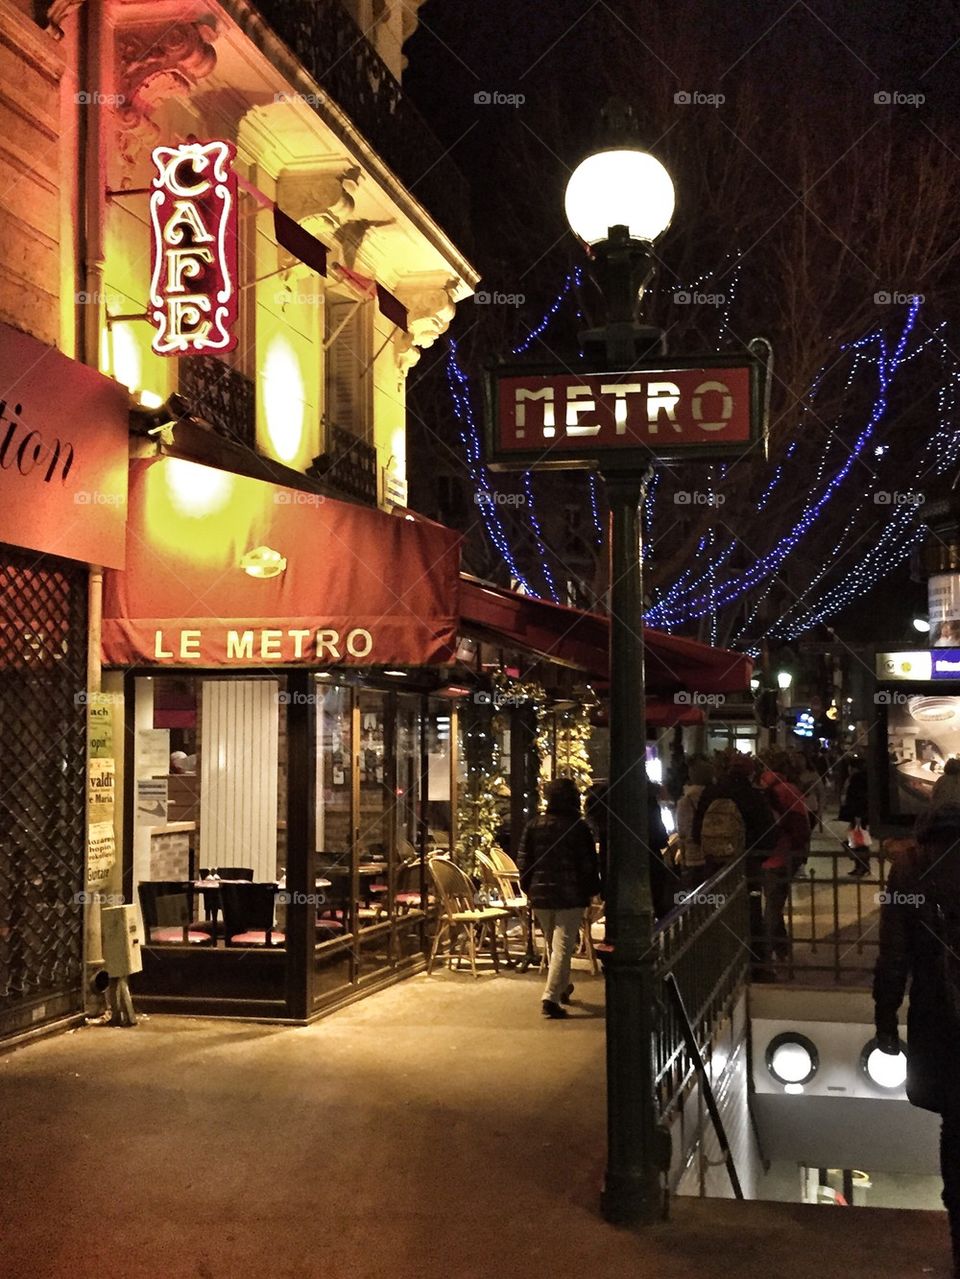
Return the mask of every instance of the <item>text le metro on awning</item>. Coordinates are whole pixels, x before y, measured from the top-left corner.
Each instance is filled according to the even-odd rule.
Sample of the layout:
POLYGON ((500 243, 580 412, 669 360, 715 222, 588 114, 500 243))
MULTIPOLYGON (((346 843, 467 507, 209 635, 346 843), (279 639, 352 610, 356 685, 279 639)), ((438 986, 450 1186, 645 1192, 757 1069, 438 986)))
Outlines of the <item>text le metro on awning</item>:
POLYGON ((620 373, 499 373, 495 376, 492 460, 506 465, 514 458, 536 460, 542 465, 575 465, 613 451, 636 450, 653 457, 713 455, 726 456, 749 445, 755 434, 756 370, 750 363, 709 365, 705 362, 695 367, 664 366, 620 373))

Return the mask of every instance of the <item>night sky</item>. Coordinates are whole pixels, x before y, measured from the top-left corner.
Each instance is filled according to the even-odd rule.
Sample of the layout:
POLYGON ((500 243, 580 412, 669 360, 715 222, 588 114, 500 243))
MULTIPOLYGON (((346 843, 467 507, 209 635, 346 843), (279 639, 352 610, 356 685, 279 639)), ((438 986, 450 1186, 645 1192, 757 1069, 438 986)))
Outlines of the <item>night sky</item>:
MULTIPOLYGON (((960 0, 809 0, 671 0, 670 4, 598 0, 430 0, 420 9, 420 25, 406 47, 405 88, 468 180, 472 203, 469 229, 450 228, 483 276, 483 288, 526 295, 522 310, 461 307, 452 331, 477 368, 524 336, 582 255, 562 216, 566 178, 584 156, 604 144, 599 113, 614 92, 635 109, 639 144, 651 149, 674 176, 678 202, 672 226, 659 243, 659 279, 668 287, 714 269, 733 246, 746 264, 735 316, 743 337, 762 332, 774 342, 780 374, 793 381, 784 402, 810 384, 803 353, 790 350, 798 325, 843 340, 860 334, 842 325, 880 287, 924 290, 929 323, 960 320, 960 276, 953 255, 928 254, 935 269, 918 279, 908 258, 902 278, 895 278, 896 225, 873 180, 889 154, 894 171, 908 172, 902 161, 932 145, 941 181, 956 189, 960 163, 960 0), (795 207, 812 188, 816 197, 813 230, 823 232, 806 269, 813 299, 807 308, 791 309, 779 272, 794 252, 795 207), (832 315, 816 311, 818 273, 827 278, 832 260, 851 270, 847 297, 834 295, 832 315), (677 105, 679 91, 723 96, 720 105, 677 105), (842 263, 831 251, 857 231, 855 262, 842 263), (884 93, 903 98, 890 106, 875 99, 884 93), (725 205, 722 185, 729 180, 735 195, 725 205)), ((440 387, 430 394, 430 369, 439 369, 438 358, 425 360, 412 384, 414 411, 430 416, 438 432, 449 412, 440 387)), ((923 591, 904 564, 885 585, 902 608, 921 606, 923 591)), ((711 348, 709 324, 700 332, 672 328, 669 349, 681 353, 711 348)), ((844 618, 844 629, 870 631, 874 608, 860 605, 844 618)), ((908 392, 920 406, 931 405, 936 387, 926 384, 908 392)), ((943 238, 954 245, 960 234, 948 223, 943 238)), ((665 325, 676 317, 655 313, 648 320, 665 325)), ((552 335, 572 345, 574 333, 552 335)), ((887 617, 887 602, 870 601, 887 617)))
MULTIPOLYGON (((502 229, 489 223, 500 181, 512 175, 510 194, 516 203, 525 197, 508 162, 519 147, 538 166, 537 178, 559 202, 568 171, 597 140, 600 110, 611 90, 603 78, 610 66, 612 48, 621 62, 617 90, 636 107, 645 143, 656 148, 663 126, 645 114, 645 93, 652 77, 658 79, 658 91, 692 89, 725 94, 727 118, 740 95, 749 89, 772 126, 784 108, 783 86, 802 84, 810 128, 829 132, 845 95, 864 105, 867 122, 873 94, 881 90, 923 95, 925 103, 912 111, 911 127, 949 128, 960 110, 960 0, 878 0, 870 4, 836 0, 671 0, 671 4, 646 4, 641 0, 527 0, 484 0, 477 5, 458 0, 430 0, 420 9, 420 25, 406 47, 409 62, 404 84, 473 186, 478 265, 488 273, 503 255, 502 229), (525 95, 521 106, 476 103, 480 92, 525 95), (561 128, 552 119, 558 103, 566 115, 561 128), (633 83, 622 73, 625 66, 634 72, 633 83)), ((784 160, 773 141, 759 153, 774 168, 784 160)), ((683 209, 684 190, 678 191, 678 211, 683 209)))

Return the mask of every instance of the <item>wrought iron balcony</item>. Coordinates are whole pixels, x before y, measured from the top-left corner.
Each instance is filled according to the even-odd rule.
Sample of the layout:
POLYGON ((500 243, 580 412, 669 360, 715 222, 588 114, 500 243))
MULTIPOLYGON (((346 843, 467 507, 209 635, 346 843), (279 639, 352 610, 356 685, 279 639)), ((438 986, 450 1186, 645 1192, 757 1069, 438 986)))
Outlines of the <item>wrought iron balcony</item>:
POLYGON ((255 448, 256 430, 256 400, 254 382, 215 356, 200 355, 183 358, 179 362, 179 390, 197 416, 210 423, 216 433, 250 449, 255 448))
POLYGON ((328 451, 318 456, 307 470, 307 474, 323 481, 334 489, 359 501, 373 505, 377 505, 377 449, 359 439, 356 435, 335 425, 327 425, 328 451))
POLYGON ((338 0, 254 0, 263 17, 309 73, 334 100, 419 202, 453 238, 463 245, 467 227, 468 197, 465 179, 368 40, 338 0))

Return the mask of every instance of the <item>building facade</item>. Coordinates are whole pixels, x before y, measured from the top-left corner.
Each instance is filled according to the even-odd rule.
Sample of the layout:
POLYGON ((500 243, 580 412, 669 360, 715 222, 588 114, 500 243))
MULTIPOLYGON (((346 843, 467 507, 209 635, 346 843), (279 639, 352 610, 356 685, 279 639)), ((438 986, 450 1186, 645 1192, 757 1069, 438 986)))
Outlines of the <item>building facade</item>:
MULTIPOLYGON (((0 1035, 41 1027, 82 1012, 87 979, 100 972, 99 908, 139 895, 139 881, 197 880, 201 858, 253 868, 257 878, 283 881, 288 834, 287 775, 301 764, 287 755, 289 690, 285 654, 270 647, 243 669, 201 671, 160 646, 102 666, 103 578, 108 604, 121 593, 131 536, 147 561, 169 557, 169 538, 192 540, 199 566, 214 535, 197 514, 233 486, 246 485, 246 511, 286 505, 304 518, 326 506, 327 525, 296 525, 297 552, 337 567, 359 529, 373 557, 366 581, 387 578, 386 555, 402 522, 399 554, 416 557, 437 533, 406 520, 405 375, 478 281, 452 237, 461 231, 462 181, 401 91, 402 46, 415 25, 417 5, 380 0, 312 4, 104 0, 0 3, 0 54, 5 64, 0 332, 4 428, 0 654, 5 722, 5 791, 0 809, 0 1035), (193 304, 210 263, 228 287, 224 343, 168 340, 205 327, 193 304), (127 526, 128 453, 136 482, 158 489, 173 474, 160 523, 141 505, 127 526), (212 142, 227 161, 220 211, 199 195, 212 142), (241 800, 235 827, 214 806, 247 784, 261 793, 241 800), (167 222, 154 199, 167 157, 167 222), (247 745, 226 759, 213 750, 239 733, 247 745), (170 157, 183 147, 205 158, 171 169, 170 157), (335 526, 344 545, 323 544, 335 526), (191 770, 168 758, 190 754, 191 770)), ((392 920, 394 860, 403 819, 385 802, 385 771, 419 769, 428 720, 426 683, 408 706, 391 688, 358 626, 347 627, 343 657, 359 669, 309 705, 309 722, 323 725, 308 752, 330 793, 330 820, 318 809, 324 839, 347 800, 343 839, 357 843, 365 782, 380 797, 380 879, 388 878, 392 920), (360 731, 378 739, 379 764, 360 755, 360 731), (403 736, 406 764, 385 760, 386 747, 403 736), (340 716, 360 723, 356 751, 348 743, 340 716)), ((348 910, 329 908, 324 934, 354 932, 361 894, 353 891, 348 910)), ((404 654, 424 661, 449 657, 438 639, 404 654)), ((183 626, 203 611, 187 596, 170 604, 183 626)), ((257 627, 275 630, 277 610, 258 603, 257 627)), ((280 1002, 310 1015, 282 977, 280 1002)), ((339 651, 320 625, 327 666, 339 651)), ((251 577, 269 577, 252 544, 251 577)), ((342 571, 355 592, 364 590, 364 573, 342 571)))

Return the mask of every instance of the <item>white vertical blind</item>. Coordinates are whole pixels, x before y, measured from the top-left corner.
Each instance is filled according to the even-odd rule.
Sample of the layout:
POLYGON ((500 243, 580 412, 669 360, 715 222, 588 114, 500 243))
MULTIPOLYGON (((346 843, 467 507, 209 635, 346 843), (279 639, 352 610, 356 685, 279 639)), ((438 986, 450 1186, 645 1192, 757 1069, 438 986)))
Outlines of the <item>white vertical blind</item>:
POLYGON ((230 680, 204 680, 202 691, 202 717, 200 827, 201 864, 209 867, 240 866, 253 868, 255 881, 275 880, 277 872, 278 764, 279 682, 272 680, 230 680))

